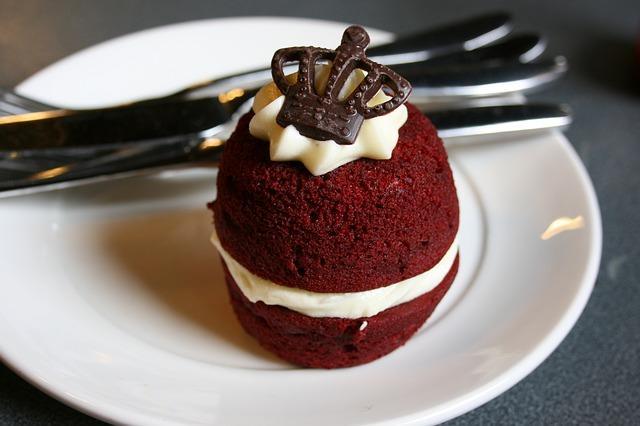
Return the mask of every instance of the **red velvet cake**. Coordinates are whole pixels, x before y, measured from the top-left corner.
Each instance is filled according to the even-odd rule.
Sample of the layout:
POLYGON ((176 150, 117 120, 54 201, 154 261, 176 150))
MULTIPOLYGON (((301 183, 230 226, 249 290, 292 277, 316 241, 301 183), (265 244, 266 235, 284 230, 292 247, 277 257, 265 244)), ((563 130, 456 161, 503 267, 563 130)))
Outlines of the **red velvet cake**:
POLYGON ((349 27, 329 71, 325 91, 326 99, 334 84, 356 87, 340 99, 337 95, 326 101, 327 109, 316 108, 314 102, 299 102, 299 98, 318 96, 304 79, 319 80, 305 65, 313 49, 285 50, 279 64, 293 57, 300 62, 299 80, 279 81, 278 69, 273 69, 279 92, 271 87, 269 97, 260 110, 258 96, 253 111, 243 117, 227 143, 220 165, 217 200, 210 205, 214 214, 215 231, 212 240, 222 255, 228 288, 235 313, 246 331, 258 340, 262 346, 286 360, 302 366, 325 368, 347 367, 372 361, 403 345, 429 317, 451 285, 458 269, 457 240, 459 213, 455 187, 445 151, 434 127, 412 104, 402 105, 410 89, 402 78, 364 57, 361 27, 349 27), (346 111, 344 117, 362 114, 361 123, 343 125, 333 138, 335 115, 327 110, 346 111), (350 58, 368 73, 353 83, 348 80, 350 58), (390 102, 372 118, 370 101, 374 94, 390 102), (374 152, 379 139, 385 143, 391 139, 387 157, 374 152), (283 160, 283 149, 274 143, 289 144, 296 154, 283 160), (356 104, 358 90, 368 99, 356 104), (261 123, 268 123, 269 133, 260 129, 261 123), (395 132, 379 127, 397 125, 395 132), (313 120, 324 123, 313 129, 313 120), (382 83, 374 79, 384 74, 382 83), (311 119, 303 108, 310 108, 311 119))

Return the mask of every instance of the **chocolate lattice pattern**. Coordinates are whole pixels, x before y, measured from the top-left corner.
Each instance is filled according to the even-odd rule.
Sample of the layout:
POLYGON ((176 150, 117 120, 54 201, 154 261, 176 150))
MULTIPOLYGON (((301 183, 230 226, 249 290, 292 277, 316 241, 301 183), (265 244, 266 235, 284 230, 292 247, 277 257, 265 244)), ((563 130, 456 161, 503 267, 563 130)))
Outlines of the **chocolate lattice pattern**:
POLYGON ((370 41, 368 33, 361 26, 350 26, 344 32, 340 46, 335 50, 313 47, 294 47, 279 49, 272 58, 272 73, 274 81, 285 97, 284 104, 277 117, 277 123, 282 126, 294 125, 302 135, 318 140, 333 140, 339 144, 354 144, 363 120, 387 114, 405 103, 412 89, 408 81, 387 67, 372 61, 366 57, 365 50, 370 41), (324 93, 319 93, 314 89, 315 75, 315 65, 321 61, 328 61, 332 63, 324 93), (339 100, 338 96, 349 76, 356 68, 366 72, 366 76, 355 90, 343 100, 339 100), (284 69, 285 63, 298 62, 298 77, 296 83, 291 83, 285 78, 284 69), (381 88, 392 98, 385 102, 371 107, 367 104, 381 88))

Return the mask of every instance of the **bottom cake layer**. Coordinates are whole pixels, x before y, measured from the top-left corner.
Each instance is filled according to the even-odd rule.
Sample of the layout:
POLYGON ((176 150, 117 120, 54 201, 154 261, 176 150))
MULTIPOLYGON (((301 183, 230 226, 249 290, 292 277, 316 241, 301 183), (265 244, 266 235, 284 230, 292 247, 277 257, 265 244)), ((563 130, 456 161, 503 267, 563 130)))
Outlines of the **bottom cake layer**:
POLYGON ((387 354, 401 346, 417 331, 432 313, 451 285, 458 270, 459 259, 457 256, 454 264, 441 283, 431 291, 413 300, 385 310, 371 317, 355 319, 331 318, 324 317, 320 318, 310 317, 283 307, 274 305, 267 305, 262 302, 252 303, 243 295, 225 266, 225 277, 234 311, 244 329, 257 340, 263 347, 289 362, 303 366, 317 368, 336 368, 353 366, 370 362, 387 354))

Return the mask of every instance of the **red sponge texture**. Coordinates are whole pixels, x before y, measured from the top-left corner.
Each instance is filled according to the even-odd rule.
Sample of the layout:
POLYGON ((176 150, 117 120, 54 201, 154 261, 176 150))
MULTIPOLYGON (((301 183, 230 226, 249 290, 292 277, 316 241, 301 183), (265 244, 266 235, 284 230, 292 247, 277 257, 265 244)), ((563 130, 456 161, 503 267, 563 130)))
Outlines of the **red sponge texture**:
POLYGON ((399 141, 390 160, 360 160, 351 162, 321 176, 312 176, 300 162, 272 162, 269 158, 269 143, 251 136, 248 129, 252 112, 242 118, 236 130, 227 143, 220 165, 217 199, 213 205, 216 229, 223 246, 236 260, 253 273, 279 284, 319 292, 355 292, 386 286, 417 275, 431 268, 441 259, 452 243, 458 228, 458 200, 446 153, 434 127, 414 106, 408 104, 409 118, 400 131, 399 141))

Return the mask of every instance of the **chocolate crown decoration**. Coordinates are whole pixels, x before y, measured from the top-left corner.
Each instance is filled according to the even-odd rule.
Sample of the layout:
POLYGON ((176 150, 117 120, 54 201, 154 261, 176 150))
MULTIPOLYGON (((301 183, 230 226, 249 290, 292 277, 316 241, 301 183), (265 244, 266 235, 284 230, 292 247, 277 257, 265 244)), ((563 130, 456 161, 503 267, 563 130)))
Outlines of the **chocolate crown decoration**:
POLYGON ((284 48, 276 51, 272 60, 272 73, 274 82, 285 96, 285 100, 276 120, 282 128, 292 124, 302 135, 318 140, 333 140, 339 144, 354 144, 363 120, 387 114, 405 103, 412 89, 408 81, 387 67, 369 60, 364 53, 370 41, 368 33, 361 26, 350 26, 344 32, 340 46, 335 50, 313 47, 296 47, 284 48), (317 93, 314 87, 315 77, 315 64, 331 60, 332 64, 324 93, 317 93), (360 69, 368 73, 358 87, 343 100, 339 101, 338 96, 349 76, 355 69, 360 69), (286 79, 283 69, 286 63, 298 62, 298 77, 296 83, 291 83, 286 79), (381 104, 370 107, 366 105, 381 88, 392 98, 381 104))

